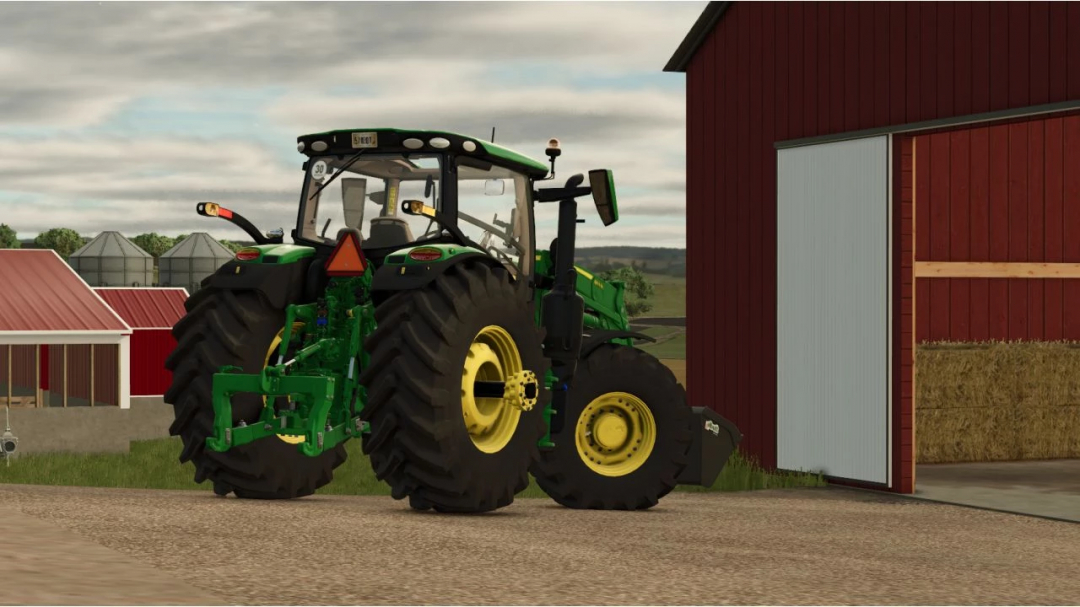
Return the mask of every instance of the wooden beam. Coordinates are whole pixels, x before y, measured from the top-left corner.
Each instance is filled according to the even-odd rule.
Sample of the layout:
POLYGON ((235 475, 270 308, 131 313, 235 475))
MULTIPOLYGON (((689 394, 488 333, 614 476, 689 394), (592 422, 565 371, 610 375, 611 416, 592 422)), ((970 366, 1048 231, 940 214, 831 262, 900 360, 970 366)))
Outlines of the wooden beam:
POLYGON ((6 382, 7 386, 6 403, 10 408, 12 400, 12 387, 13 383, 12 372, 12 345, 8 344, 7 347, 7 373, 6 382))
POLYGON ((35 408, 39 408, 42 407, 42 396, 40 370, 40 363, 41 345, 34 345, 35 355, 35 408))
POLYGON ((94 407, 94 380, 95 376, 94 359, 94 344, 89 344, 90 352, 90 385, 89 406, 94 407))
POLYGON ((914 266, 915 278, 1024 278, 1031 279, 1052 278, 1059 279, 1080 278, 1080 263, 1041 263, 1019 262, 942 262, 916 261, 914 266))
POLYGON ((67 370, 68 364, 67 352, 68 348, 67 344, 63 344, 63 351, 63 407, 67 409, 68 403, 68 391, 67 370))

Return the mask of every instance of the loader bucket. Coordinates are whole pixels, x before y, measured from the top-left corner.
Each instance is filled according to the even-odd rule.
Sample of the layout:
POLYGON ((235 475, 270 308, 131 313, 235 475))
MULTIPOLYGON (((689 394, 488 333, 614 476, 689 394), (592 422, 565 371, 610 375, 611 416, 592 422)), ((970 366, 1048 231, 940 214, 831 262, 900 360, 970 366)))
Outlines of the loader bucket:
POLYGON ((692 426, 693 432, 691 445, 688 454, 688 464, 677 480, 679 484, 709 486, 713 484, 743 437, 736 426, 711 409, 704 407, 692 407, 692 426))

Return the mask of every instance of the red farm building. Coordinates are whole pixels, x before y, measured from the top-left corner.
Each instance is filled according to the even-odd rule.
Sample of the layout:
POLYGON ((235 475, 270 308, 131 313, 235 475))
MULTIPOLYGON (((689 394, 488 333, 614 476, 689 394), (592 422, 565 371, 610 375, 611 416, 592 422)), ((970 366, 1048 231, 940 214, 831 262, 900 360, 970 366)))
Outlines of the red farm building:
POLYGON ((129 367, 131 329, 54 251, 47 249, 0 249, 0 404, 29 408, 52 407, 109 406, 130 408, 129 367))
POLYGON ((96 287, 95 292, 132 328, 131 345, 131 396, 162 396, 172 382, 171 373, 165 367, 165 360, 177 345, 171 333, 172 327, 185 315, 184 304, 189 294, 184 288, 152 288, 96 287))
POLYGON ((1080 2, 713 2, 708 5, 664 70, 686 73, 687 108, 688 386, 692 402, 711 403, 745 433, 741 447, 769 468, 821 470, 838 482, 910 494, 915 484, 915 344, 933 340, 1080 340, 1080 2))

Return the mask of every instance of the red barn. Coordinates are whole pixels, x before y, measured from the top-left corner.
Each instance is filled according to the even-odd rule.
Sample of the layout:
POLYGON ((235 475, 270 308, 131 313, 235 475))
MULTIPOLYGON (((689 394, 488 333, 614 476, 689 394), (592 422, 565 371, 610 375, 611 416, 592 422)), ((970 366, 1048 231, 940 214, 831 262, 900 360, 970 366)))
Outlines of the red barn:
POLYGON ((664 70, 686 73, 687 106, 688 388, 693 402, 711 403, 745 433, 742 447, 770 468, 821 470, 838 481, 908 493, 914 487, 913 354, 915 343, 931 339, 1080 339, 1080 3, 948 2, 710 2, 664 70))
POLYGON ((132 396, 162 396, 172 382, 171 372, 165 369, 165 360, 177 344, 171 333, 172 327, 185 314, 184 303, 189 294, 182 288, 120 288, 98 287, 94 291, 132 328, 130 374, 132 396))
POLYGON ((122 409, 130 408, 128 368, 129 364, 131 328, 51 249, 0 249, 0 405, 32 408, 117 406, 122 409))

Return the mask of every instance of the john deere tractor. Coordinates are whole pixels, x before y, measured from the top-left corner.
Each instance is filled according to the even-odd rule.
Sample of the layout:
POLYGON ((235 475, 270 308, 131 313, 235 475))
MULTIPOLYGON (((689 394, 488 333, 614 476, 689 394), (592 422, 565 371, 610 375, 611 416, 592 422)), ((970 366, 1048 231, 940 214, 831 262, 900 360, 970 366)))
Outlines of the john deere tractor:
POLYGON ((678 483, 711 484, 741 437, 736 428, 707 408, 692 408, 671 370, 633 344, 647 337, 629 330, 622 283, 605 281, 574 265, 577 198, 591 194, 603 224, 612 225, 619 217, 611 170, 571 176, 562 187, 537 187, 553 178, 558 140, 548 142, 550 167, 500 146, 456 133, 362 128, 298 137, 304 175, 293 244, 283 244, 284 230, 262 233, 239 214, 209 201, 197 204, 197 213, 230 221, 256 241, 212 274, 186 303, 186 316, 172 329, 178 345, 166 363, 174 378, 165 398, 176 410, 170 432, 183 438, 181 461, 194 462, 196 482, 211 481, 217 494, 260 499, 286 499, 309 495, 328 483, 346 456, 344 442, 358 437, 377 477, 414 508, 451 512, 484 512, 506 506, 528 485, 530 472, 550 498, 570 508, 637 509, 652 507, 678 483), (545 251, 535 245, 534 204, 558 203, 558 236, 545 251))

